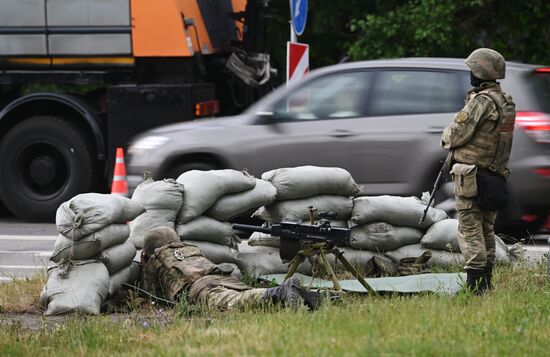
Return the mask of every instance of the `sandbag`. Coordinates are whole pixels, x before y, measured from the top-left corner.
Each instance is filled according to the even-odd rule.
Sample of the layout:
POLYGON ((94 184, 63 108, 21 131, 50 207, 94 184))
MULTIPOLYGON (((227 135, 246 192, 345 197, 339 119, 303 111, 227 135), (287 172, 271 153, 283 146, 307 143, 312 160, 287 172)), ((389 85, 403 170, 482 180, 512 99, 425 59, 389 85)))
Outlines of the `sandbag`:
MULTIPOLYGON (((399 268, 390 259, 379 253, 363 250, 358 250, 351 248, 345 247, 339 249, 344 253, 344 257, 354 266, 358 269, 360 273, 364 273, 367 269, 368 266, 372 261, 374 257, 377 263, 383 271, 383 275, 395 275, 399 268)), ((342 263, 338 261, 335 266, 334 263, 335 257, 330 253, 327 257, 332 266, 335 267, 335 271, 340 272, 346 271, 346 270, 342 263)))
POLYGON ((49 278, 40 295, 40 302, 45 311, 46 316, 66 314, 73 312, 88 314, 99 314, 102 305, 108 294, 109 288, 109 274, 104 264, 94 260, 82 260, 80 261, 74 261, 69 265, 59 266, 55 265, 49 269, 49 278))
POLYGON ((331 195, 354 196, 359 192, 359 188, 349 172, 342 168, 330 167, 302 166, 300 167, 276 169, 263 173, 261 178, 271 182, 277 190, 277 201, 292 200, 310 197, 318 195, 331 195))
POLYGON ((56 213, 56 226, 59 233, 68 238, 77 241, 113 223, 126 223, 134 219, 146 210, 144 207, 138 203, 119 195, 91 193, 85 193, 76 196, 60 205, 56 213))
POLYGON ((432 251, 432 256, 427 263, 428 267, 436 266, 445 268, 454 267, 462 267, 464 263, 464 259, 462 254, 432 249, 423 248, 420 244, 414 244, 410 245, 407 245, 393 251, 388 251, 384 254, 392 259, 395 263, 399 263, 400 260, 404 258, 417 257, 421 256, 426 251, 432 251))
POLYGON ((436 222, 448 218, 447 214, 442 210, 436 208, 430 207, 422 226, 419 226, 419 221, 427 205, 417 197, 404 197, 383 195, 385 196, 360 197, 353 199, 353 207, 351 220, 353 224, 358 225, 377 222, 385 222, 393 225, 398 226, 426 229, 436 222))
POLYGON ((207 171, 193 170, 185 172, 178 177, 177 181, 184 185, 184 194, 182 207, 178 215, 177 220, 178 224, 184 224, 200 216, 213 205, 217 200, 226 195, 253 189, 256 184, 256 179, 245 171, 228 170, 213 170, 207 171))
MULTIPOLYGON (((239 250, 237 264, 242 272, 242 273, 252 277, 256 277, 265 274, 282 274, 288 272, 288 263, 283 263, 280 257, 278 248, 263 246, 255 246, 239 250)), ((311 274, 312 267, 307 258, 299 267, 297 271, 303 274, 311 274)))
POLYGON ((123 284, 135 285, 135 283, 139 280, 140 276, 140 264, 132 261, 130 265, 111 275, 109 284, 108 296, 111 297, 115 296, 120 289, 124 288, 123 284))
POLYGON ((280 247, 280 238, 278 237, 272 236, 269 234, 264 233, 260 232, 253 232, 246 243, 250 246, 265 246, 269 247, 278 248, 280 247))
POLYGON ((222 264, 217 264, 218 268, 222 271, 224 275, 230 275, 234 277, 239 280, 242 279, 242 273, 237 264, 233 263, 220 263, 222 264), (229 274, 227 273, 230 272, 229 274))
POLYGON ((451 252, 460 253, 461 251, 458 241, 457 235, 458 231, 458 219, 445 219, 433 224, 426 232, 421 241, 422 247, 438 250, 442 250, 451 252))
POLYGON ((521 243, 517 243, 509 247, 506 245, 498 235, 495 235, 495 250, 496 262, 502 264, 507 265, 513 263, 522 257, 524 253, 524 251, 521 243))
POLYGON ((269 182, 264 180, 256 179, 256 184, 253 189, 228 195, 222 197, 210 208, 206 211, 206 215, 220 221, 227 221, 249 211, 272 203, 275 199, 277 191, 273 185, 269 182))
POLYGON ((132 196, 132 200, 139 203, 146 208, 146 212, 142 214, 130 223, 131 232, 130 239, 136 248, 141 249, 143 246, 143 240, 148 231, 156 227, 165 226, 174 229, 174 224, 178 213, 182 205, 184 186, 173 179, 167 179, 159 181, 155 181, 150 177, 146 177, 146 179, 137 187, 132 196))
POLYGON ((394 250, 402 246, 417 243, 422 239, 423 233, 421 230, 415 228, 394 226, 388 223, 378 222, 354 227, 351 229, 350 236, 351 248, 368 250, 378 252, 384 252, 388 250, 394 250))
POLYGON ((113 246, 105 250, 93 258, 104 263, 108 271, 111 275, 117 272, 130 265, 134 258, 136 254, 136 250, 134 246, 130 241, 126 241, 125 243, 113 246))
POLYGON ((237 248, 238 243, 240 242, 240 238, 234 234, 231 224, 218 221, 206 216, 201 216, 185 224, 176 226, 176 231, 181 240, 205 241, 228 246, 232 248, 237 248))
MULTIPOLYGON (((353 206, 353 201, 350 197, 327 195, 318 196, 302 199, 276 202, 268 206, 261 207, 252 215, 270 223, 279 223, 284 220, 295 221, 309 222, 309 206, 313 206, 317 209, 316 213, 327 212, 331 211, 337 213, 336 220, 346 220, 350 217, 353 206)), ((319 219, 316 214, 316 219, 319 219)))
POLYGON ((103 251, 105 249, 118 244, 124 243, 130 235, 130 227, 126 224, 112 224, 92 234, 77 241, 74 241, 59 234, 54 246, 54 251, 50 259, 55 262, 60 262, 63 260, 78 260, 89 259, 103 251))
POLYGON ((229 246, 203 241, 197 241, 185 240, 182 242, 189 244, 197 246, 201 251, 207 259, 208 258, 213 264, 230 263, 237 263, 238 255, 238 250, 228 247, 229 246))

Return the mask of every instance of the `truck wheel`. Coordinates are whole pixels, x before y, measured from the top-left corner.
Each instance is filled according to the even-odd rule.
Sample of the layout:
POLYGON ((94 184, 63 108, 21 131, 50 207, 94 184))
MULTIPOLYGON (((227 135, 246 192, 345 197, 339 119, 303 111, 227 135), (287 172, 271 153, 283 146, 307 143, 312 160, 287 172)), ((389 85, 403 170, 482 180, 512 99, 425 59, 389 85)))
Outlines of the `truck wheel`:
POLYGON ((98 165, 94 157, 91 143, 78 127, 68 121, 61 118, 49 116, 37 116, 24 121, 10 130, 2 140, 0 147, 0 197, 8 209, 17 216, 26 220, 35 221, 53 220, 58 206, 79 193, 90 191, 95 188, 98 172, 98 165))

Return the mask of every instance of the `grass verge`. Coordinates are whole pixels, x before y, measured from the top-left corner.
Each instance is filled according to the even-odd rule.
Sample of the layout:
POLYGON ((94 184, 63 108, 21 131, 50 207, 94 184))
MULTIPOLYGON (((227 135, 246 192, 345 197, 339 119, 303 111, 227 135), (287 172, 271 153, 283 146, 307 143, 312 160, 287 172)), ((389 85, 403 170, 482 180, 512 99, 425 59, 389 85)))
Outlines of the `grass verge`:
MULTIPOLYGON (((403 297, 399 296, 376 298, 361 296, 349 296, 344 303, 323 306, 318 312, 267 309, 262 311, 237 311, 221 312, 204 309, 192 314, 177 308, 169 309, 149 306, 131 314, 96 316, 72 316, 52 326, 48 319, 40 317, 44 327, 30 331, 19 324, 9 324, 0 320, 0 354, 13 356, 26 355, 56 356, 64 354, 93 356, 106 355, 157 355, 161 356, 210 355, 328 355, 338 355, 496 356, 548 355, 548 337, 550 333, 550 286, 544 265, 533 268, 517 267, 499 267, 494 274, 495 290, 484 296, 475 296, 465 293, 450 297, 429 294, 403 297)), ((5 295, 8 288, 0 286, 0 296, 5 295)))

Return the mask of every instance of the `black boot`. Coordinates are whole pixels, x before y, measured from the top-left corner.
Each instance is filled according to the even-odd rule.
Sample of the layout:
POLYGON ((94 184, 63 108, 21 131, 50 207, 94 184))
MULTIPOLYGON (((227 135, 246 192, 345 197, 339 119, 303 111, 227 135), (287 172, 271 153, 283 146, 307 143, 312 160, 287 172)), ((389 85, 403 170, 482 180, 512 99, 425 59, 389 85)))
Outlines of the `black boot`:
POLYGON ((487 285, 485 277, 484 279, 485 274, 485 270, 473 269, 466 269, 467 276, 466 285, 469 290, 473 293, 477 295, 482 295, 487 289, 487 285))
POLYGON ((273 304, 281 303, 286 307, 291 307, 295 308, 302 304, 306 305, 309 309, 317 309, 320 305, 321 300, 320 293, 306 290, 301 287, 299 279, 294 277, 287 280, 280 286, 267 289, 264 295, 264 298, 269 299, 273 304))
POLYGON ((485 281, 487 290, 493 290, 492 279, 493 266, 491 265, 487 265, 484 270, 484 274, 483 278, 485 281))

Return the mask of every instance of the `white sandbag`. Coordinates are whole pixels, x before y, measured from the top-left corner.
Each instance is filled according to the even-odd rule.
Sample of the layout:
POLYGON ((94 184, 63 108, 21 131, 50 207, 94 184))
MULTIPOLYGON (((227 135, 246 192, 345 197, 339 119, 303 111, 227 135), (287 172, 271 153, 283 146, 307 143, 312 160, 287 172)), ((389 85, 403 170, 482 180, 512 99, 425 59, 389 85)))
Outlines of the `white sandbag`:
POLYGON ((83 260, 79 261, 74 261, 68 266, 59 267, 55 266, 49 269, 49 278, 40 295, 40 302, 45 311, 45 316, 66 314, 73 312, 88 314, 99 314, 102 305, 108 294, 109 288, 109 275, 107 270, 103 263, 93 260, 83 260))
POLYGON ((113 223, 126 223, 134 219, 146 210, 144 207, 138 203, 119 195, 91 193, 85 193, 76 196, 60 205, 56 213, 56 225, 59 233, 68 238, 77 241, 113 223))
POLYGON ((146 179, 137 187, 132 196, 132 201, 138 202, 146 208, 146 212, 142 214, 130 223, 131 232, 130 239, 135 247, 139 249, 143 247, 143 240, 148 231, 159 226, 165 226, 174 229, 175 221, 178 213, 181 208, 183 197, 183 185, 177 182, 173 179, 167 179, 159 181, 153 181, 151 177, 146 177, 146 179))
POLYGON ((224 245, 233 248, 237 248, 237 244, 240 242, 240 238, 234 234, 231 224, 218 221, 212 218, 205 216, 200 216, 185 224, 176 226, 176 231, 181 240, 204 241, 224 245))
POLYGON ((130 265, 115 273, 109 276, 110 280, 109 287, 108 296, 111 297, 115 296, 120 289, 125 288, 123 284, 127 284, 135 286, 135 283, 139 280, 140 276, 140 264, 132 261, 130 265))
POLYGON ((227 221, 249 211, 272 203, 275 199, 277 192, 275 188, 270 182, 256 178, 256 184, 253 189, 224 196, 217 200, 215 204, 205 212, 206 215, 220 221, 227 221))
POLYGON ((358 186, 348 171, 341 168, 332 167, 302 166, 300 167, 284 168, 273 170, 263 173, 261 178, 270 182, 277 188, 277 201, 291 200, 305 198, 318 195, 330 195, 355 196, 359 191, 358 186))
POLYGON ((177 219, 179 224, 184 224, 200 216, 214 204, 217 200, 226 195, 243 191, 250 190, 256 185, 256 179, 245 171, 228 170, 214 170, 206 171, 194 170, 188 171, 179 176, 177 181, 184 185, 183 205, 177 219))
POLYGON ((215 264, 228 263, 237 263, 238 250, 228 247, 229 246, 203 241, 198 241, 184 240, 183 242, 197 246, 201 251, 204 255, 208 259, 215 264))
POLYGON ((77 241, 74 241, 59 234, 54 246, 54 251, 50 259, 55 262, 60 262, 63 260, 79 260, 92 258, 104 250, 114 245, 121 244, 125 242, 129 236, 130 232, 130 227, 126 224, 112 224, 92 234, 77 241))
POLYGON ((438 250, 442 250, 451 252, 460 253, 461 251, 458 241, 457 235, 458 231, 458 219, 445 219, 433 224, 427 231, 421 241, 422 247, 438 250))
POLYGON ((353 199, 353 208, 351 220, 353 224, 358 225, 377 222, 385 222, 397 226, 401 226, 426 229, 436 222, 448 218, 447 214, 442 210, 430 207, 422 226, 419 226, 419 222, 426 207, 425 203, 417 197, 404 197, 383 195, 385 196, 361 197, 353 199))
MULTIPOLYGON (((284 274, 288 272, 288 263, 283 263, 280 257, 278 248, 263 246, 253 246, 239 251, 237 264, 242 272, 242 273, 252 277, 256 277, 260 275, 269 274, 284 274)), ((304 274, 311 274, 311 265, 307 259, 298 268, 297 272, 304 274)))
POLYGON ((506 245, 498 235, 495 235, 495 250, 496 262, 502 264, 507 265, 513 263, 522 257, 524 253, 524 251, 521 243, 517 243, 509 247, 506 245))
POLYGON ((250 246, 265 246, 269 247, 278 248, 280 247, 280 238, 278 237, 272 236, 269 234, 264 233, 260 232, 253 232, 246 243, 250 246))
POLYGON ((283 220, 309 222, 309 206, 313 206, 317 209, 315 218, 318 219, 317 214, 323 212, 336 212, 336 220, 346 220, 350 217, 353 206, 353 201, 350 197, 327 195, 321 195, 308 198, 277 202, 260 208, 252 215, 270 223, 279 223, 283 220))
POLYGON ((350 240, 352 248, 361 249, 377 252, 384 252, 390 250, 394 250, 402 246, 412 244, 419 243, 424 233, 420 230, 415 228, 394 226, 390 224, 381 222, 352 227, 350 234, 350 240))
POLYGON ((104 263, 108 271, 111 275, 123 269, 130 265, 134 258, 136 254, 136 249, 130 241, 126 241, 125 243, 113 246, 105 250, 93 258, 104 263))
POLYGON ((407 245, 393 251, 388 251, 384 254, 392 259, 395 263, 399 263, 402 258, 418 257, 426 251, 432 251, 432 256, 427 263, 427 267, 434 267, 434 266, 446 268, 453 267, 462 267, 464 264, 464 259, 462 254, 432 249, 423 248, 420 244, 413 244, 411 245, 407 245))

